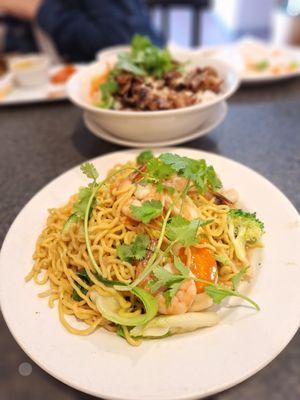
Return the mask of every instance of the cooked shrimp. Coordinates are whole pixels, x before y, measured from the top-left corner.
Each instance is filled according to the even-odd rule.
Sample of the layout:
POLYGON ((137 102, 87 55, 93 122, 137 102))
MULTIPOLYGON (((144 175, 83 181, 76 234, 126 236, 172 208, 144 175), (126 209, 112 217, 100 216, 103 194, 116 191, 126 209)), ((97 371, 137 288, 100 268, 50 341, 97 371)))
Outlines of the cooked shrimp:
POLYGON ((133 183, 131 179, 128 176, 120 181, 113 182, 110 187, 111 189, 111 193, 114 195, 118 195, 127 192, 132 186, 133 188, 133 183))
POLYGON ((170 305, 166 305, 166 300, 162 292, 159 293, 155 296, 157 300, 159 308, 159 313, 161 314, 172 315, 183 314, 187 312, 190 308, 194 301, 196 296, 196 286, 194 280, 185 280, 181 285, 175 296, 172 299, 170 305))
MULTIPOLYGON (((161 200, 164 206, 164 199, 162 195, 158 193, 153 185, 143 185, 137 184, 134 192, 131 198, 129 198, 127 202, 123 205, 122 209, 122 213, 131 219, 135 219, 131 212, 131 205, 141 207, 144 201, 157 200, 161 200)), ((125 189, 130 187, 133 183, 129 180, 125 180, 119 188, 118 190, 126 191, 125 189)))
POLYGON ((238 201, 238 192, 234 189, 220 189, 219 192, 222 195, 232 203, 234 204, 235 203, 238 201))
POLYGON ((134 196, 139 200, 144 200, 142 201, 157 199, 161 197, 157 192, 154 186, 149 184, 147 185, 145 185, 137 184, 136 191, 135 189, 134 196))
MULTIPOLYGON (((192 200, 189 196, 186 196, 185 199, 178 201, 176 205, 174 207, 172 213, 174 215, 181 215, 185 218, 189 220, 195 219, 199 217, 199 211, 198 209, 192 200)), ((166 208, 170 207, 173 201, 172 197, 166 194, 165 199, 165 206, 166 208)))
POLYGON ((187 196, 183 202, 183 204, 181 214, 183 217, 189 220, 195 219, 200 217, 199 211, 198 209, 190 197, 187 196))
POLYGON ((166 180, 164 184, 164 185, 168 187, 170 187, 180 192, 184 189, 187 182, 187 179, 183 177, 180 177, 175 175, 166 180))
POLYGON ((134 220, 138 220, 132 215, 131 209, 131 206, 135 206, 139 207, 142 206, 142 202, 141 201, 134 198, 130 198, 123 206, 121 210, 124 215, 134 220))
POLYGON ((117 190, 120 192, 126 192, 133 184, 133 183, 128 176, 127 178, 123 179, 119 184, 117 187, 117 190))

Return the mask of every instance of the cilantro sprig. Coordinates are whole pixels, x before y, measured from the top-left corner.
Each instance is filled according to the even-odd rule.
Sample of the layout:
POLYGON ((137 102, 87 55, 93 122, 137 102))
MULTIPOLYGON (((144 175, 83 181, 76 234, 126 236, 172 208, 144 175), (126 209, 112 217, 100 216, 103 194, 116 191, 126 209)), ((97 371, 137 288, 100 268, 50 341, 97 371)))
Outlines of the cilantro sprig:
POLYGON ((137 34, 133 38, 131 44, 130 52, 127 53, 123 52, 118 55, 118 61, 116 67, 118 69, 127 71, 137 75, 144 76, 148 75, 152 76, 161 77, 166 73, 177 68, 177 64, 172 59, 171 55, 167 49, 162 49, 154 45, 148 37, 137 34))
POLYGON ((136 160, 138 164, 146 164, 150 159, 154 158, 153 152, 151 150, 147 150, 142 152, 137 156, 136 160))
POLYGON ((189 279, 190 277, 190 271, 182 262, 179 258, 175 256, 174 261, 175 268, 178 270, 178 275, 170 272, 164 268, 158 266, 153 270, 153 274, 155 279, 149 282, 148 286, 153 293, 157 292, 160 288, 165 287, 164 295, 168 306, 171 303, 172 299, 176 294, 184 280, 189 279))
POLYGON ((154 279, 148 283, 148 286, 153 293, 162 288, 165 288, 164 295, 165 296, 167 305, 169 305, 184 281, 188 279, 192 279, 196 282, 200 282, 205 284, 204 289, 205 293, 211 298, 215 304, 220 304, 226 297, 239 297, 252 305, 256 310, 260 310, 260 309, 257 303, 248 297, 239 292, 237 289, 238 284, 248 269, 244 268, 232 277, 231 280, 233 288, 231 289, 227 287, 208 281, 194 277, 190 272, 190 271, 182 262, 178 257, 174 256, 174 264, 179 273, 174 274, 170 272, 162 267, 157 267, 153 269, 154 279))
POLYGON ((195 160, 187 157, 183 157, 176 154, 168 153, 162 153, 159 158, 164 164, 170 166, 177 175, 182 176, 186 178, 191 180, 191 181, 200 193, 205 193, 210 186, 212 190, 216 190, 222 187, 222 184, 215 171, 213 167, 207 165, 205 159, 195 160))
MULTIPOLYGON (((63 227, 63 232, 65 232, 69 229, 72 224, 76 223, 80 220, 84 220, 85 216, 85 212, 90 198, 93 191, 97 185, 97 179, 99 175, 95 167, 92 163, 88 163, 81 164, 80 168, 83 174, 87 175, 87 178, 92 179, 92 183, 90 183, 88 187, 80 188, 78 193, 78 197, 77 201, 73 205, 73 212, 70 216, 65 223, 63 227)), ((95 200, 91 203, 90 211, 89 209, 89 215, 90 215, 96 203, 95 200)))
POLYGON ((150 183, 156 186, 157 190, 160 191, 166 189, 164 182, 171 177, 175 175, 186 178, 191 184, 187 188, 188 191, 191 187, 195 187, 201 194, 205 194, 210 189, 214 191, 222 187, 222 184, 213 167, 207 164, 204 159, 195 160, 190 158, 171 153, 163 153, 158 157, 154 157, 153 153, 149 151, 143 151, 137 158, 137 162, 146 166, 146 171, 143 175, 142 184, 150 183))

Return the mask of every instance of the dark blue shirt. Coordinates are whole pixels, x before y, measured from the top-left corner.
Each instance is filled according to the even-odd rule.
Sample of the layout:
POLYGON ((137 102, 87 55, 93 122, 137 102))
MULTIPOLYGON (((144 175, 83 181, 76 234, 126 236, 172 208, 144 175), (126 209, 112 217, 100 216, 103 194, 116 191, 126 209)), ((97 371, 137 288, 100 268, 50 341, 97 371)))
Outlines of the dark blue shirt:
POLYGON ((149 17, 144 0, 44 0, 39 10, 37 17, 38 24, 52 39, 59 53, 68 60, 73 61, 85 61, 92 60, 98 50, 110 46, 122 44, 128 44, 135 33, 139 33, 147 36, 151 38, 156 45, 163 45, 163 41, 159 35, 155 33, 151 26, 149 17))

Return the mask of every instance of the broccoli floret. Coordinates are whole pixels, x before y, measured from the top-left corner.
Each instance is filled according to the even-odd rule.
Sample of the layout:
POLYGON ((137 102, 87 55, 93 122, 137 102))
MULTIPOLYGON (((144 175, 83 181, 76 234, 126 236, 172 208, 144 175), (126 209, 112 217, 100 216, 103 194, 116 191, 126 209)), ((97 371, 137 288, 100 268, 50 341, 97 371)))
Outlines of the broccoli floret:
POLYGON ((228 230, 229 236, 234 246, 236 256, 245 266, 250 265, 246 255, 246 248, 247 244, 253 244, 259 241, 261 237, 264 232, 264 224, 256 217, 256 213, 251 213, 244 211, 240 209, 231 209, 228 214, 228 230))

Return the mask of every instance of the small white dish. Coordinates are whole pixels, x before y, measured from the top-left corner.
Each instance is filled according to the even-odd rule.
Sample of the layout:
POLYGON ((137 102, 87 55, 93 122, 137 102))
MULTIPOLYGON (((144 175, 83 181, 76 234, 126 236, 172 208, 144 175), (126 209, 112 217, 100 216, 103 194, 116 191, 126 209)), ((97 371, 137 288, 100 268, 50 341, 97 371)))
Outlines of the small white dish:
POLYGON ((21 86, 26 87, 31 87, 40 86, 46 83, 48 79, 49 59, 46 55, 32 54, 34 55, 28 55, 13 57, 9 60, 9 67, 10 71, 13 75, 16 83, 21 86))
POLYGON ((206 121, 200 126, 196 128, 196 130, 189 134, 183 135, 180 137, 163 141, 139 141, 137 140, 133 141, 124 139, 114 135, 106 131, 93 119, 93 115, 88 112, 84 112, 84 120, 85 124, 90 131, 97 136, 109 142, 117 144, 128 147, 142 148, 146 147, 151 148, 169 146, 173 145, 177 145, 185 142, 190 141, 207 134, 215 128, 222 123, 226 116, 228 111, 228 107, 226 102, 224 101, 214 107, 206 121))
POLYGON ((107 71, 107 63, 104 61, 93 63, 80 71, 72 77, 67 86, 67 89, 70 100, 79 107, 92 114, 95 121, 107 131, 126 140, 135 141, 139 140, 140 132, 144 133, 145 137, 151 137, 157 142, 169 140, 181 137, 192 132, 202 123, 207 119, 212 108, 232 95, 239 85, 239 78, 234 68, 225 63, 224 61, 206 58, 202 58, 196 55, 189 55, 187 58, 183 53, 177 54, 173 54, 174 58, 182 62, 189 61, 190 68, 195 67, 203 67, 210 66, 216 69, 218 73, 224 81, 223 86, 223 92, 210 101, 183 108, 177 109, 158 111, 136 111, 114 110, 102 109, 93 105, 90 99, 90 88, 93 78, 103 74, 107 71))
MULTIPOLYGON (((214 327, 158 340, 148 340, 138 347, 133 347, 116 335, 101 329, 88 336, 76 336, 69 333, 60 323, 57 309, 49 309, 47 299, 38 298, 37 294, 46 289, 31 282, 25 284, 24 277, 32 268, 32 256, 38 236, 45 225, 47 209, 65 204, 73 193, 87 183, 78 166, 59 176, 36 194, 17 216, 4 241, 0 256, 0 299, 3 316, 15 339, 21 347, 39 366, 59 380, 79 390, 101 398, 117 400, 195 400, 217 393, 241 382, 260 370, 276 357, 290 341, 299 326, 300 282, 300 259, 298 253, 300 238, 300 223, 297 211, 285 196, 270 182, 249 168, 224 157, 201 151, 184 148, 157 149, 156 153, 165 152, 175 152, 180 155, 198 159, 203 158, 216 169, 226 188, 236 188, 246 209, 256 210, 259 218, 265 222, 264 248, 260 253, 261 266, 257 265, 257 277, 247 286, 247 294, 258 302, 262 310, 258 312, 247 306, 226 306, 219 324, 214 327)), ((136 157, 139 151, 128 150, 94 158, 93 162, 100 173, 101 180, 116 163, 124 163, 136 157)))
MULTIPOLYGON (((6 106, 23 104, 40 103, 59 101, 67 99, 66 88, 66 84, 51 84, 51 77, 59 71, 64 68, 64 65, 57 65, 49 68, 47 76, 47 81, 41 85, 29 87, 21 86, 14 84, 13 74, 9 73, 11 85, 9 91, 4 91, 1 97, 1 82, 0 85, 0 106, 6 106)), ((75 64, 77 70, 83 67, 81 64, 75 64)))

